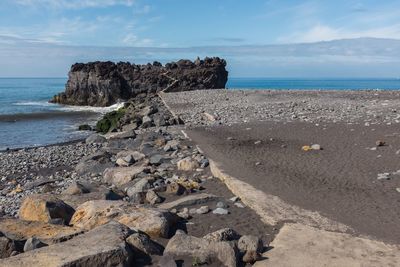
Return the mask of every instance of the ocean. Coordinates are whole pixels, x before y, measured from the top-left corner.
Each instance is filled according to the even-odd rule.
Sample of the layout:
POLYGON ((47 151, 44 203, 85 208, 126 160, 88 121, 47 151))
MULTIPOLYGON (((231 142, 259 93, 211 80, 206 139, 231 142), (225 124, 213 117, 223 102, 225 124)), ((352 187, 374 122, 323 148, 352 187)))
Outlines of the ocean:
MULTIPOLYGON (((107 108, 80 107, 60 105, 48 103, 52 96, 64 90, 67 78, 0 78, 0 150, 45 145, 74 140, 86 137, 89 132, 77 131, 78 125, 89 122, 93 124, 103 114, 118 107, 115 106, 107 108)), ((400 79, 284 79, 262 78, 230 78, 227 84, 227 88, 232 89, 285 89, 308 90, 318 89, 325 90, 345 90, 376 89, 387 90, 400 89, 400 79)))
POLYGON ((67 78, 0 78, 0 150, 38 146, 70 141, 83 138, 89 134, 87 131, 78 131, 78 126, 85 123, 94 124, 101 115, 116 108, 116 106, 105 108, 68 106, 48 103, 48 100, 57 93, 64 91, 67 78))

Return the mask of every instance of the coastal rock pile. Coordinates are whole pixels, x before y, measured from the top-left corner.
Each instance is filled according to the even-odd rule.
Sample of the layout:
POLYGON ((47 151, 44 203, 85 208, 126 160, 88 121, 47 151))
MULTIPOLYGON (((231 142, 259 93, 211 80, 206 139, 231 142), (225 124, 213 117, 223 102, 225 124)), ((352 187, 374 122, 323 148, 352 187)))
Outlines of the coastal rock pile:
MULTIPOLYGON (((216 266, 238 266, 258 260, 264 244, 257 237, 245 238, 249 234, 259 236, 265 234, 264 226, 255 213, 246 207, 212 176, 207 157, 181 132, 183 126, 174 124, 175 117, 170 114, 157 96, 139 103, 132 100, 119 120, 116 128, 104 135, 94 134, 81 143, 0 153, 0 158, 10 163, 14 159, 30 167, 3 175, 0 199, 3 215, 0 219, 0 241, 5 245, 0 250, 0 266, 175 266, 183 261, 185 266, 207 265, 216 266), (71 158, 58 162, 42 162, 35 164, 31 161, 39 155, 62 157, 66 149, 75 151, 71 158), (248 221, 259 226, 260 231, 254 231, 259 227, 247 227, 248 221), (144 125, 143 116, 149 116, 151 123, 144 125), (154 121, 163 116, 165 123, 160 124, 154 121), (135 120, 139 116, 141 123, 135 120)), ((0 171, 10 166, 0 164, 0 171)))
POLYGON ((116 64, 112 62, 93 62, 85 64, 81 63, 74 64, 71 68, 65 92, 58 94, 50 101, 56 103, 74 105, 108 106, 118 102, 120 100, 127 100, 141 93, 153 93, 161 91, 172 92, 185 91, 203 89, 215 89, 224 88, 227 80, 228 73, 225 68, 226 64, 225 60, 215 57, 202 60, 198 59, 193 62, 189 60, 180 60, 176 62, 167 63, 164 67, 159 61, 152 64, 142 65, 121 62, 116 64))

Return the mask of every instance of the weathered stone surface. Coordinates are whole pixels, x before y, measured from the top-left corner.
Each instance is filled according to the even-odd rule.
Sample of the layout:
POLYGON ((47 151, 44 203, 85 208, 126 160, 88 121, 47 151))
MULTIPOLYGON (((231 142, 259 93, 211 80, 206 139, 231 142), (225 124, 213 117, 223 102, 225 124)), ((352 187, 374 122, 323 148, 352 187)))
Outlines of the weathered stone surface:
MULTIPOLYGON (((3 259, 11 256, 14 250, 15 252, 16 250, 16 246, 14 241, 4 236, 1 236, 0 239, 0 259, 3 259)), ((0 264, 1 266, 1 262, 0 260, 0 264)))
POLYGON ((142 165, 140 166, 122 167, 118 167, 108 168, 104 171, 103 176, 104 182, 118 186, 121 186, 133 180, 139 173, 143 172, 146 168, 146 167, 142 165))
POLYGON ((111 190, 107 188, 103 187, 100 187, 93 189, 93 191, 88 193, 76 195, 67 195, 63 194, 56 196, 75 209, 80 205, 90 200, 119 200, 123 199, 124 195, 123 193, 116 190, 111 190))
POLYGON ((56 95, 51 102, 74 105, 107 106, 115 103, 121 99, 126 100, 135 96, 141 93, 154 93, 162 90, 171 91, 181 91, 224 88, 227 81, 228 72, 225 69, 226 64, 225 60, 217 58, 206 58, 203 60, 198 60, 194 62, 187 60, 169 63, 164 66, 157 64, 138 65, 122 62, 117 64, 110 62, 94 62, 85 64, 79 63, 73 65, 70 70, 65 92, 56 95))
POLYGON ((203 237, 203 238, 207 240, 216 242, 225 241, 229 241, 238 240, 240 237, 240 235, 234 230, 230 228, 224 228, 208 234, 203 237))
POLYGON ((181 185, 175 182, 174 182, 167 184, 166 191, 166 193, 171 194, 180 195, 184 193, 186 189, 181 185))
POLYGON ((15 219, 10 218, 4 219, 0 219, 0 231, 6 236, 11 239, 20 241, 35 237, 41 240, 45 243, 56 243, 70 239, 72 237, 82 233, 81 229, 74 227, 69 227, 61 225, 56 225, 42 222, 32 221, 26 221, 15 219))
POLYGON ((233 247, 227 242, 212 242, 202 238, 199 238, 187 235, 182 231, 178 230, 175 235, 175 236, 171 238, 166 247, 164 251, 164 255, 189 256, 198 258, 201 262, 205 262, 211 259, 217 259, 226 266, 231 267, 236 267, 237 263, 236 252, 235 247, 233 247))
POLYGON ((138 180, 134 185, 130 187, 126 190, 128 197, 132 198, 134 195, 139 193, 144 192, 150 187, 149 178, 147 177, 139 179, 138 180))
POLYGON ((40 195, 32 195, 25 197, 21 205, 19 212, 19 218, 23 220, 32 221, 36 221, 49 222, 54 219, 62 219, 67 225, 70 220, 74 212, 74 209, 61 200, 56 197, 52 195, 40 195))
POLYGON ((130 234, 130 230, 125 226, 116 222, 112 222, 100 227, 99 227, 65 242, 60 243, 34 250, 12 257, 0 261, 0 266, 27 267, 25 266, 46 267, 71 267, 75 266, 96 267, 127 266, 131 266, 133 255, 125 240, 130 234))
POLYGON ((152 205, 154 205, 162 202, 162 200, 160 196, 153 190, 149 190, 146 194, 146 198, 147 202, 148 202, 152 205))
POLYGON ((71 220, 70 224, 85 229, 92 229, 100 225, 107 223, 112 220, 117 221, 133 229, 138 229, 153 237, 167 237, 171 226, 175 223, 173 216, 169 212, 162 210, 139 207, 122 201, 117 201, 97 200, 95 201, 89 201, 79 206, 71 220))
POLYGON ((178 162, 177 164, 178 170, 187 171, 191 171, 196 170, 199 166, 198 162, 193 159, 188 157, 188 158, 183 159, 179 161, 178 162))
POLYGON ((241 252, 244 253, 242 260, 247 263, 253 263, 260 259, 262 255, 260 255, 263 251, 263 243, 261 239, 259 237, 250 235, 244 235, 239 239, 238 243, 238 247, 241 252))
POLYGON ((200 204, 207 203, 207 202, 219 199, 220 198, 216 196, 211 194, 204 193, 201 193, 197 194, 193 194, 186 196, 180 198, 174 201, 165 203, 159 205, 159 208, 169 210, 174 208, 177 209, 187 206, 200 204))
POLYGON ((131 247, 134 252, 139 254, 152 255, 162 255, 164 249, 162 246, 155 242, 150 239, 150 237, 145 234, 141 233, 134 233, 127 238, 126 241, 131 247))
POLYGON ((48 245, 44 243, 39 239, 35 237, 30 237, 32 238, 27 239, 24 245, 24 249, 23 247, 24 252, 30 251, 35 249, 43 247, 48 246, 48 245))
POLYGON ((86 186, 79 182, 74 182, 65 190, 64 190, 63 194, 70 195, 78 195, 83 194, 91 192, 90 191, 86 186))
POLYGON ((263 256, 269 259, 257 262, 252 266, 259 267, 273 266, 282 267, 286 267, 297 266, 301 267, 316 266, 400 266, 400 250, 399 246, 385 243, 380 241, 357 237, 350 234, 327 231, 296 223, 285 223, 275 238, 270 245, 273 249, 263 253, 263 256))
POLYGON ((135 162, 139 161, 145 158, 145 156, 144 154, 137 151, 128 150, 124 150, 117 153, 116 157, 118 158, 122 158, 126 157, 131 156, 135 162))

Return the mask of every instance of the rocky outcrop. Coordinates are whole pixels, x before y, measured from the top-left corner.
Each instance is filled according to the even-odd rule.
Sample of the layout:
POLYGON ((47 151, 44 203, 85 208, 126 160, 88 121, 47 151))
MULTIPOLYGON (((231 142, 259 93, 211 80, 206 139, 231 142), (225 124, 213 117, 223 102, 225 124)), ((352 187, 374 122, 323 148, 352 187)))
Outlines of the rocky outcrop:
POLYGON ((100 266, 104 267, 113 266, 132 266, 133 253, 129 246, 124 240, 131 234, 130 229, 123 225, 116 222, 110 222, 75 238, 71 240, 46 247, 29 251, 16 256, 7 258, 0 262, 0 266, 38 266, 55 267, 63 266, 67 267, 78 266, 100 266))
POLYGON ((206 58, 203 60, 198 59, 193 62, 189 60, 180 60, 177 62, 168 63, 164 66, 157 61, 152 64, 142 65, 121 62, 116 64, 112 62, 93 62, 85 64, 81 63, 74 64, 71 68, 65 92, 58 94, 50 102, 73 105, 106 106, 113 104, 120 100, 127 100, 141 93, 155 93, 163 90, 171 92, 184 91, 202 89, 213 89, 224 88, 227 81, 228 73, 225 68, 226 64, 225 60, 217 58, 206 58))

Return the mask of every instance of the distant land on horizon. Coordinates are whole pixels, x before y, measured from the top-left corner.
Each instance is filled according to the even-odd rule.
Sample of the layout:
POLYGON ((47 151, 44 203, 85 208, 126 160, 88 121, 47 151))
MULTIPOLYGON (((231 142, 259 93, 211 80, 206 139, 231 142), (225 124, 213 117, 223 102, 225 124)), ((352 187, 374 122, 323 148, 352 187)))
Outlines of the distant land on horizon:
POLYGON ((260 77, 283 78, 305 78, 309 79, 328 78, 396 78, 400 77, 400 40, 396 39, 372 38, 363 38, 345 39, 307 43, 274 44, 264 45, 214 46, 182 47, 177 48, 169 47, 111 47, 89 46, 72 46, 38 42, 31 40, 8 36, 0 35, 0 58, 2 62, 0 69, 0 77, 66 77, 71 65, 76 62, 101 61, 127 61, 140 64, 155 61, 166 63, 184 58, 193 60, 197 57, 218 56, 227 60, 228 64, 229 76, 236 78, 260 77))

